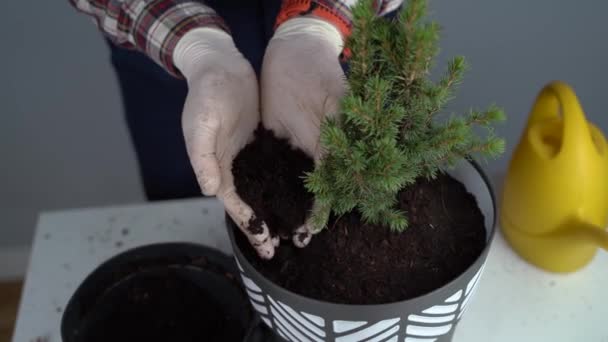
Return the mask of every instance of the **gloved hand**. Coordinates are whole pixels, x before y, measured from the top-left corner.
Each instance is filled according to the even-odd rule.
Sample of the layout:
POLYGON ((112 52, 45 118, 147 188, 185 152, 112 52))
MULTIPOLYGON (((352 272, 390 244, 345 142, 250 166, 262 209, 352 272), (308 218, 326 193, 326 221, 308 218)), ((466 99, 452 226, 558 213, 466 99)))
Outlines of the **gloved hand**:
POLYGON ((271 239, 268 228, 263 222, 261 232, 249 230, 250 223, 255 220, 255 212, 237 195, 231 170, 233 160, 238 153, 253 137, 253 133, 260 121, 258 84, 254 71, 249 63, 236 48, 230 35, 219 29, 213 28, 203 28, 190 31, 181 38, 174 50, 174 63, 187 80, 188 92, 182 115, 182 127, 188 154, 202 192, 207 196, 216 195, 224 203, 225 209, 246 236, 262 258, 269 259, 274 256, 274 248, 278 243, 278 239, 271 239))
MULTIPOLYGON (((340 99, 345 91, 345 78, 339 60, 343 47, 343 38, 340 32, 331 24, 323 20, 311 17, 299 17, 288 20, 278 27, 267 48, 263 61, 261 81, 262 120, 265 127, 273 131, 279 137, 288 139, 292 145, 301 149, 318 162, 321 156, 321 151, 319 142, 320 126, 325 116, 337 114, 340 99)), ((309 243, 313 230, 312 225, 308 222, 296 230, 292 240, 297 247, 304 247, 309 243)))

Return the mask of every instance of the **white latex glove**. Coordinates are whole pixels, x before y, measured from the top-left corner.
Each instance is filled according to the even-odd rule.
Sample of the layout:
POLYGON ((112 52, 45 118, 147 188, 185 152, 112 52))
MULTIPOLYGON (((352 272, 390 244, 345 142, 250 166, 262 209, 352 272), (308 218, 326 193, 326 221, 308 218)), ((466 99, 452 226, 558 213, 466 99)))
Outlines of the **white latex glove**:
POLYGON ((188 154, 202 192, 207 196, 216 195, 224 203, 225 209, 246 236, 262 258, 269 259, 273 257, 275 244, 278 244, 278 239, 271 239, 267 225, 263 222, 261 232, 254 234, 248 229, 250 224, 255 218, 254 211, 237 195, 231 170, 233 160, 238 153, 253 137, 253 133, 259 122, 259 96, 257 79, 253 70, 249 63, 236 48, 230 35, 219 29, 213 28, 202 28, 190 31, 181 38, 174 51, 174 63, 188 81, 188 92, 182 116, 182 127, 188 154))
MULTIPOLYGON (((278 137, 287 138, 291 144, 301 149, 318 162, 322 153, 319 142, 320 125, 326 115, 337 115, 340 99, 345 91, 345 78, 339 60, 343 47, 343 37, 334 26, 320 19, 309 17, 299 17, 287 21, 278 27, 267 48, 263 63, 261 80, 262 120, 265 127, 273 131, 278 137)), ((308 222, 296 230, 293 241, 296 246, 303 247, 309 243, 313 232, 313 226, 308 222)))

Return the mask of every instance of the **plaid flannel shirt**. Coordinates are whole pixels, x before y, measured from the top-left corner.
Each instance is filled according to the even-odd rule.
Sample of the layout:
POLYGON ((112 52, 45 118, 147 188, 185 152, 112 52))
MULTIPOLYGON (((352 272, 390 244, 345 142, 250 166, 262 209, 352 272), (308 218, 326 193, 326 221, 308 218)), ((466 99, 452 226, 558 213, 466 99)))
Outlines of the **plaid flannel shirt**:
MULTIPOLYGON (((173 51, 179 40, 185 33, 194 28, 214 26, 230 32, 223 20, 209 7, 205 5, 203 1, 183 0, 69 0, 78 10, 92 16, 99 28, 116 44, 127 48, 136 49, 143 52, 176 77, 181 75, 173 63, 173 51)), ((292 17, 304 15, 314 15, 333 23, 345 37, 350 33, 352 15, 349 8, 359 0, 284 0, 279 14, 277 18, 277 26, 292 17)), ((383 15, 399 7, 404 0, 377 0, 376 4, 379 15, 383 15)))

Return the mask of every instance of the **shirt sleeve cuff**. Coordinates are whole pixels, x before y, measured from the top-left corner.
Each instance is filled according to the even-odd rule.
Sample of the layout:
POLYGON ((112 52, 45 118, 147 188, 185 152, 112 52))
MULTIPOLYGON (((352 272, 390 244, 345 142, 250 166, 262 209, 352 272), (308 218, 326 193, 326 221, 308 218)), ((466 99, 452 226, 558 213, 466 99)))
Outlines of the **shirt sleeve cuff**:
POLYGON ((229 33, 228 28, 222 19, 212 9, 197 2, 182 2, 178 3, 163 1, 150 2, 149 7, 138 20, 134 34, 135 45, 139 50, 143 51, 158 64, 162 66, 172 75, 181 78, 181 74, 174 64, 173 57, 173 52, 179 40, 191 29, 203 27, 217 27, 229 33))
POLYGON ((275 29, 286 21, 294 17, 310 15, 326 20, 335 26, 340 32, 344 39, 350 35, 352 28, 352 13, 347 5, 339 1, 315 0, 285 0, 283 3, 275 24, 275 29))

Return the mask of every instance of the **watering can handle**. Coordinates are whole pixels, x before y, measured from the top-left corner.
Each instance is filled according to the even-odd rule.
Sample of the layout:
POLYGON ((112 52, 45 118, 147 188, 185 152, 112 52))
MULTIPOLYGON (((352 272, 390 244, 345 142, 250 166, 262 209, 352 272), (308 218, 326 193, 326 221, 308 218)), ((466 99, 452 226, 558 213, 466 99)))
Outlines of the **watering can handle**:
POLYGON ((592 148, 591 134, 585 116, 578 99, 572 88, 564 82, 558 81, 554 81, 545 86, 538 96, 534 105, 528 123, 528 127, 548 119, 554 118, 561 112, 563 120, 563 125, 562 140, 559 154, 568 153, 568 149, 574 152, 580 151, 580 148, 592 148))

